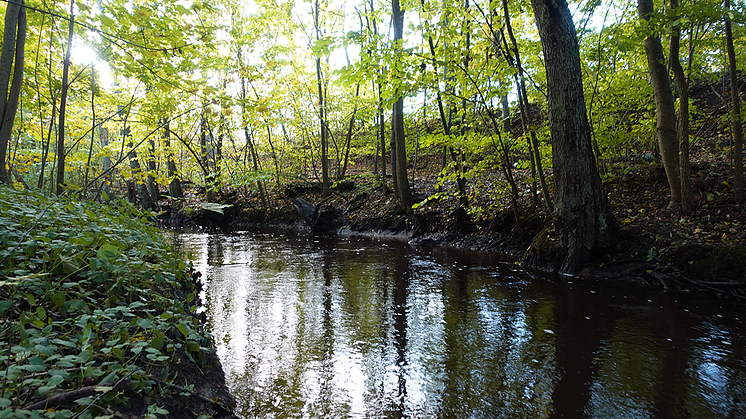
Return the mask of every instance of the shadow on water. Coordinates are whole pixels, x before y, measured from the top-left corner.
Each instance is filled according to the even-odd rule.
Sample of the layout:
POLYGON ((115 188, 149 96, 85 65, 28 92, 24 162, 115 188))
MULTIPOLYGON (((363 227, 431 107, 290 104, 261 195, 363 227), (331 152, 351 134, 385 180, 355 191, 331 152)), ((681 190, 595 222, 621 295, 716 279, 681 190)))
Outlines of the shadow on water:
POLYGON ((345 240, 328 240, 243 233, 226 234, 180 233, 175 240, 204 276, 203 302, 229 386, 239 405, 239 414, 246 418, 562 418, 746 418, 746 365, 741 307, 729 301, 634 288, 628 285, 575 279, 569 283, 527 274, 495 255, 451 249, 420 249, 401 244, 345 240))

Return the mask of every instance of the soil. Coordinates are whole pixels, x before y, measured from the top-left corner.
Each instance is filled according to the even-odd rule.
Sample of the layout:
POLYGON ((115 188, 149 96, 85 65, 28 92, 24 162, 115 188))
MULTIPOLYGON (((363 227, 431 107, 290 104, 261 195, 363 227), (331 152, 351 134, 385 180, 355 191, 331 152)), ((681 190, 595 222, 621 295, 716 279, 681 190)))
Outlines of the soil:
MULTIPOLYGON (((238 419, 233 412, 236 404, 226 385, 225 375, 213 344, 203 350, 195 357, 188 355, 182 347, 173 358, 175 361, 169 363, 167 368, 151 373, 151 377, 155 377, 157 384, 171 389, 166 396, 158 400, 158 404, 170 413, 166 417, 173 418, 196 418, 204 417, 230 419, 238 419)), ((204 312, 199 312, 196 301, 188 303, 187 292, 175 293, 174 298, 178 298, 185 304, 191 304, 195 315, 200 318, 202 326, 208 324, 204 312)), ((197 290, 201 290, 200 272, 193 271, 190 276, 197 290)), ((209 332, 202 330, 206 336, 210 336, 209 332)))
MULTIPOLYGON (((167 365, 150 367, 147 376, 137 378, 149 381, 154 388, 159 387, 162 391, 153 391, 151 397, 143 396, 141 391, 135 392, 132 385, 133 378, 125 377, 116 387, 126 398, 127 402, 111 406, 107 410, 114 418, 134 418, 147 417, 148 408, 154 404, 166 410, 167 414, 160 413, 156 416, 177 419, 219 418, 226 419, 238 419, 233 412, 236 404, 226 385, 225 375, 213 344, 209 344, 197 353, 190 354, 184 348, 176 349, 167 365)), ((197 300, 188 303, 187 292, 180 288, 174 290, 172 297, 191 307, 193 313, 199 313, 197 300)), ((201 288, 200 273, 192 271, 191 278, 196 289, 201 288)), ((204 313, 193 314, 200 319, 203 326, 207 323, 204 313)), ((208 331, 202 330, 201 334, 207 339, 211 339, 208 331)))
MULTIPOLYGON (((746 211, 735 204, 729 184, 729 167, 725 162, 712 160, 713 152, 720 148, 719 144, 700 142, 693 146, 692 170, 697 208, 692 214, 682 214, 680 207, 668 208, 668 185, 662 165, 642 159, 608 165, 604 183, 621 229, 616 246, 583 269, 581 276, 626 281, 685 291, 695 290, 742 298, 746 298, 746 211)), ((470 197, 479 207, 506 208, 489 213, 471 214, 468 222, 457 222, 455 197, 433 200, 407 212, 400 207, 392 191, 370 174, 361 174, 339 184, 324 198, 319 183, 297 183, 269 196, 265 211, 257 193, 222 196, 222 202, 231 205, 221 214, 211 211, 198 212, 191 221, 203 226, 242 229, 262 228, 287 229, 321 235, 391 236, 407 240, 413 245, 448 246, 504 253, 523 265, 556 272, 565 254, 553 244, 551 218, 543 205, 534 203, 525 195, 519 205, 518 215, 507 205, 500 207, 501 200, 493 196, 470 197), (316 218, 310 221, 304 219, 292 202, 300 198, 317 209, 316 218)), ((419 201, 437 192, 436 176, 423 173, 411 184, 419 201)), ((499 173, 486 172, 472 184, 491 182, 499 173)), ((456 185, 445 183, 442 190, 454 192, 456 185)), ((191 195, 196 202, 200 197, 191 195)))

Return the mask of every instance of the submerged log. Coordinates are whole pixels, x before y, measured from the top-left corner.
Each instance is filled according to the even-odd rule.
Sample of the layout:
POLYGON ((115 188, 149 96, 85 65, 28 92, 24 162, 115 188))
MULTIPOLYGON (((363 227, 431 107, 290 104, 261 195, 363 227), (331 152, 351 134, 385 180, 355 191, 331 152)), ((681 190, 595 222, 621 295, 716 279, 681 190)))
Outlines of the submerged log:
POLYGON ((292 202, 295 207, 304 220, 310 225, 313 223, 315 215, 316 215, 319 207, 315 207, 307 201, 301 198, 295 198, 292 202))
POLYGON ((330 231, 336 228, 339 224, 337 218, 339 211, 332 207, 327 206, 327 208, 322 210, 323 207, 326 201, 321 202, 315 206, 302 198, 295 198, 292 202, 295 207, 301 216, 306 222, 310 228, 313 234, 322 234, 330 231))

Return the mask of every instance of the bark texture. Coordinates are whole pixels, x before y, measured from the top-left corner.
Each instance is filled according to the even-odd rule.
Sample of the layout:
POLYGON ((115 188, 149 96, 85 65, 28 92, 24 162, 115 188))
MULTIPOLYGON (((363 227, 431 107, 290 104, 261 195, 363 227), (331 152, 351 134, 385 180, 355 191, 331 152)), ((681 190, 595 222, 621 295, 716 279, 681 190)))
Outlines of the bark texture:
MULTIPOLYGON (((679 59, 680 43, 680 32, 675 23, 672 28, 669 49, 669 58, 679 96, 678 116, 677 129, 679 152, 679 169, 681 185, 681 205, 682 212, 687 214, 693 212, 695 208, 692 186, 689 151, 689 137, 690 133, 689 120, 689 107, 688 80, 679 59)), ((674 10, 678 8, 678 0, 670 0, 670 5, 674 10)))
MULTIPOLYGON (((407 176, 406 163, 406 147, 404 127, 403 98, 403 94, 401 91, 401 86, 397 86, 398 100, 394 103, 392 111, 392 139, 396 147, 392 151, 392 161, 395 155, 395 176, 397 192, 400 204, 404 209, 409 210, 414 203, 407 176)), ((403 11, 400 6, 399 0, 392 0, 392 9, 394 33, 394 43, 400 43, 403 36, 403 11)), ((395 72, 400 80, 401 74, 401 45, 397 45, 397 56, 395 65, 397 68, 395 72)))
POLYGON ((26 32, 26 11, 25 4, 22 0, 18 2, 9 2, 6 7, 2 48, 0 55, 0 183, 10 184, 11 180, 6 164, 8 147, 19 101, 23 76, 23 67, 26 32))
MULTIPOLYGON (((731 119, 734 144, 734 196, 736 203, 740 205, 744 203, 743 156, 743 137, 741 115, 741 108, 738 85, 737 74, 737 66, 732 32, 731 21, 726 13, 725 25, 726 35, 726 45, 729 62, 729 69, 731 93, 731 119)), ((726 9, 730 9, 730 1, 726 0, 725 5, 726 9)))
MULTIPOLYGON (((660 37, 652 35, 644 39, 644 45, 656 107, 656 133, 659 149, 668 181, 671 194, 670 198, 669 207, 681 202, 681 185, 679 169, 679 150, 676 129, 676 117, 674 100, 668 70, 666 64, 660 37)), ((653 12, 653 0, 638 0, 638 16, 642 22, 648 22, 653 12)))
POLYGON ((582 76, 577 38, 569 9, 565 0, 531 0, 544 54, 547 75, 548 111, 552 146, 556 193, 555 200, 555 224, 558 236, 566 253, 560 270, 564 273, 573 274, 579 272, 587 262, 609 246, 617 225, 601 183, 593 154, 582 84, 582 76))

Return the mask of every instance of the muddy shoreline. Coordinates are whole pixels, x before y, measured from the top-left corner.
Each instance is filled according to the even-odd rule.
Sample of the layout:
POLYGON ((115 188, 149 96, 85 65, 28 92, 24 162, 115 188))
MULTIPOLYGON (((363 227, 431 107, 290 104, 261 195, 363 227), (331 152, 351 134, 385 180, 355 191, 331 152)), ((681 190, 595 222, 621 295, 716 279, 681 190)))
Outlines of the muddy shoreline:
MULTIPOLYGON (((504 211, 489 219, 460 225, 449 219, 448 214, 434 209, 406 212, 395 207, 382 209, 375 217, 360 217, 356 208, 347 208, 324 201, 320 204, 319 213, 324 218, 322 229, 312 221, 305 220, 293 206, 291 197, 285 197, 284 202, 269 215, 238 204, 227 208, 222 214, 206 210, 192 216, 191 225, 226 230, 283 231, 292 234, 303 234, 403 241, 415 246, 448 246, 478 251, 497 252, 507 256, 522 266, 550 273, 556 273, 564 256, 563 250, 555 245, 556 241, 547 237, 547 231, 551 231, 551 222, 547 216, 539 212, 525 214, 516 222, 512 212, 504 211)), ((634 226, 622 226, 616 247, 585 267, 577 277, 626 282, 681 292, 702 292, 746 301, 746 245, 739 242, 733 243, 672 242, 670 246, 656 249, 654 256, 650 250, 649 239, 644 232, 634 226)), ((303 198, 311 202, 321 202, 318 196, 306 194, 303 198)), ((353 193, 349 199, 355 199, 353 193)))

